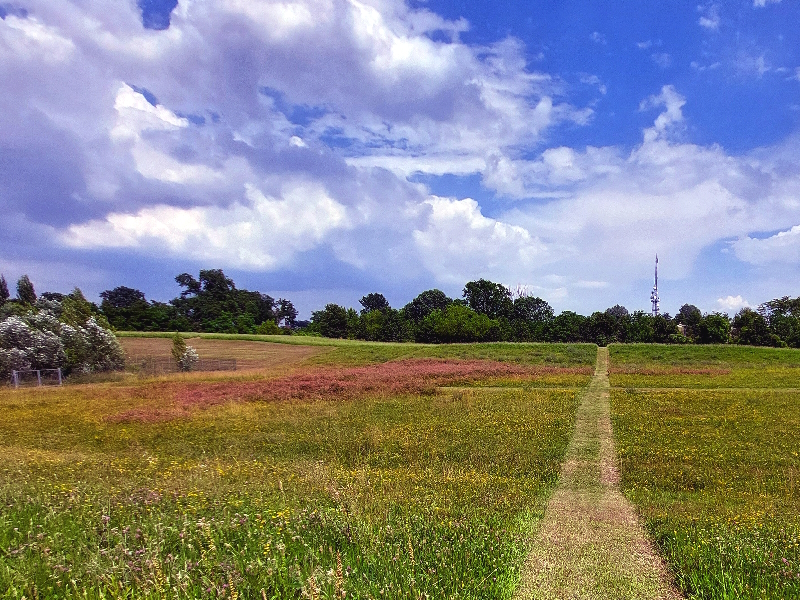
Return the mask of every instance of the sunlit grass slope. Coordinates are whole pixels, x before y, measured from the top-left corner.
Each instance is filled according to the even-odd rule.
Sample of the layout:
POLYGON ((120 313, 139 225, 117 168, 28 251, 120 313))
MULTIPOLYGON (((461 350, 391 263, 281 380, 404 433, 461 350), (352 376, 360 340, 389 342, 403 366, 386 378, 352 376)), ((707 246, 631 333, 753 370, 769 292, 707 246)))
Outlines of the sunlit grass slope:
POLYGON ((796 373, 800 357, 798 351, 748 348, 704 347, 679 348, 611 346, 612 367, 636 365, 639 374, 612 375, 612 393, 612 415, 621 464, 623 491, 637 506, 683 588, 691 598, 800 598, 800 393, 786 388, 800 386, 796 373), (705 364, 729 370, 729 382, 742 389, 721 389, 713 373, 659 375, 661 371, 677 367, 690 368, 705 364), (691 390, 661 385, 671 378, 692 377, 691 390))
POLYGON ((621 387, 665 387, 724 388, 731 387, 800 388, 800 350, 728 345, 696 345, 684 346, 653 344, 619 344, 612 347, 611 385, 621 387))
MULTIPOLYGON (((234 401, 160 420, 115 420, 119 411, 173 401, 170 394, 203 388, 202 375, 43 390, 0 390, 0 593, 7 597, 263 598, 334 598, 507 598, 513 589, 531 530, 541 516, 571 432, 579 389, 455 389, 447 392, 394 394, 373 390, 366 394, 300 401, 234 401)), ((375 363, 377 355, 355 343, 335 347, 343 364, 375 363)), ((566 346, 538 356, 565 356, 563 365, 592 365, 594 346, 581 364, 583 348, 566 346)), ((508 356, 530 365, 536 360, 502 344, 504 351, 476 345, 474 352, 508 356)), ((225 386, 225 381, 211 375, 208 385, 225 386)), ((467 345, 457 351, 469 358, 467 345)))

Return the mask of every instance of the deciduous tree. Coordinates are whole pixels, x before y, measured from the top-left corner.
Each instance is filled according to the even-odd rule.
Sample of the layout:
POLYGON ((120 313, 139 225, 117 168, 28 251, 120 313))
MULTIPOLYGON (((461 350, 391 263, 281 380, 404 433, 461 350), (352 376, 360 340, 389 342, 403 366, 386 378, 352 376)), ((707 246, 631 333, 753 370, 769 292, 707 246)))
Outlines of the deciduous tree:
POLYGON ((24 275, 17 281, 17 299, 24 304, 32 305, 36 303, 37 297, 32 283, 28 276, 29 275, 24 275))
POLYGON ((470 308, 476 312, 487 316, 492 319, 500 317, 511 318, 513 311, 512 292, 504 286, 484 279, 468 282, 463 289, 463 296, 470 308))

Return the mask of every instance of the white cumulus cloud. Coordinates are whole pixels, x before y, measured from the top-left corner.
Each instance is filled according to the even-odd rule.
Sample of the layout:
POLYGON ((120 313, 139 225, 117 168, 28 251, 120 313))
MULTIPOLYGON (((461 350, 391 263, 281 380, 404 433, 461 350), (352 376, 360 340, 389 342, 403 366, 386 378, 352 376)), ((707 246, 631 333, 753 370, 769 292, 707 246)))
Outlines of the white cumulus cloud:
POLYGON ((729 296, 717 299, 717 305, 723 312, 730 313, 734 313, 740 310, 741 308, 750 307, 750 304, 740 295, 735 296, 729 295, 729 296))
POLYGON ((147 207, 134 214, 112 213, 103 219, 71 226, 62 238, 66 244, 76 248, 133 248, 158 255, 165 250, 170 254, 220 263, 246 269, 270 269, 290 263, 296 253, 314 247, 332 230, 348 226, 345 207, 337 203, 318 185, 301 184, 287 186, 281 198, 266 197, 255 185, 248 184, 246 191, 247 202, 238 202, 227 208, 209 207, 180 208, 164 205, 147 207))
POLYGON ((737 257, 746 262, 759 265, 771 263, 787 263, 796 264, 800 262, 800 224, 785 231, 781 231, 774 235, 763 239, 748 236, 733 243, 733 247, 737 257))
POLYGON ((469 198, 461 200, 447 198, 433 197, 425 202, 430 206, 430 215, 425 227, 414 231, 414 238, 422 261, 445 282, 458 283, 490 274, 503 281, 521 280, 530 269, 547 261, 548 249, 541 241, 532 236, 525 228, 509 224, 483 215, 477 202, 469 198))

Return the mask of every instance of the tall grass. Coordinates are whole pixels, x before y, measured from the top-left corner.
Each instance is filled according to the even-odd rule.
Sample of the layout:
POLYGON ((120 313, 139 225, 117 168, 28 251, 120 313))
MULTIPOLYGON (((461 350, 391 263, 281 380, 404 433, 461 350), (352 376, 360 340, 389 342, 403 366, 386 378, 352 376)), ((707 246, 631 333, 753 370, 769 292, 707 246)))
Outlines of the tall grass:
POLYGON ((0 571, 0 589, 5 598, 29 598, 213 598, 506 598, 511 596, 530 537, 556 479, 572 425, 578 389, 459 389, 431 395, 374 390, 356 397, 317 401, 229 402, 176 419, 154 422, 115 422, 111 417, 123 410, 168 401, 173 385, 166 380, 46 390, 0 391, 0 571))
MULTIPOLYGON (((766 349, 735 349, 721 365, 735 373, 747 370, 752 374, 747 385, 738 390, 702 389, 704 377, 712 389, 714 375, 695 375, 697 389, 653 389, 647 375, 637 375, 625 381, 626 388, 612 389, 612 413, 621 466, 623 492, 636 504, 684 591, 692 598, 800 598, 800 392, 786 390, 782 370, 793 372, 797 352, 766 349), (753 369, 743 357, 752 356, 753 363, 774 365, 766 370, 753 369)), ((638 354, 626 348, 626 359, 648 368, 664 367, 662 360, 676 360, 684 364, 705 361, 701 349, 677 350, 658 360, 649 351, 638 354)), ((613 346, 612 365, 622 348, 613 346)), ((612 374, 612 383, 619 385, 621 376, 612 374)))

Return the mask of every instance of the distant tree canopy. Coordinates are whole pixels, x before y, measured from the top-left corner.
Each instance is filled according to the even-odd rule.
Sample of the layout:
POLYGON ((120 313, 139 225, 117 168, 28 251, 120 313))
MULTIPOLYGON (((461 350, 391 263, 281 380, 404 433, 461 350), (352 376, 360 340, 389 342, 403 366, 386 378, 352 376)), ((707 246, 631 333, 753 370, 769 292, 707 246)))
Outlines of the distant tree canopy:
POLYGON ((180 295, 168 303, 148 302, 143 292, 123 285, 101 293, 101 309, 115 328, 123 330, 158 331, 191 331, 225 333, 252 333, 259 331, 270 333, 280 333, 279 325, 289 328, 294 326, 298 312, 289 300, 284 299, 274 300, 271 296, 259 292, 237 289, 233 281, 219 269, 201 270, 197 279, 189 273, 178 274, 174 279, 182 289, 180 295))
POLYGON ((454 300, 438 289, 424 291, 398 311, 391 308, 382 293, 371 293, 361 298, 361 313, 333 303, 314 313, 307 332, 325 336, 380 341, 399 341, 412 340, 430 343, 492 341, 590 342, 605 345, 612 343, 729 343, 800 346, 800 299, 783 298, 766 303, 756 311, 744 309, 733 320, 721 313, 704 314, 693 304, 684 304, 673 319, 667 312, 656 316, 642 311, 629 312, 622 304, 586 316, 568 310, 556 315, 546 300, 522 294, 517 297, 506 286, 483 279, 467 282, 463 289, 464 300, 454 300))
POLYGON ((423 292, 406 305, 403 309, 405 317, 414 324, 418 324, 426 317, 435 310, 440 310, 446 308, 454 301, 439 289, 431 289, 423 292))
POLYGON ((702 313, 695 304, 683 304, 673 319, 668 313, 655 316, 643 311, 630 312, 620 304, 585 316, 566 310, 557 315, 543 298, 534 297, 483 278, 466 283, 462 291, 463 299, 453 299, 437 288, 424 291, 399 310, 392 308, 383 293, 373 292, 360 298, 361 311, 331 303, 313 313, 310 322, 297 322, 297 311, 289 300, 239 288, 221 269, 200 270, 198 278, 186 272, 174 277, 181 291, 177 297, 166 303, 147 300, 143 291, 124 286, 102 291, 100 308, 89 302, 77 288, 69 294, 45 292, 37 299, 31 280, 25 275, 17 281, 17 299, 10 299, 6 279, 0 274, 0 319, 27 314, 32 306, 57 306, 58 318, 66 325, 85 323, 90 318, 101 319, 118 329, 146 331, 184 331, 269 334, 289 333, 390 342, 416 341, 430 343, 488 341, 592 342, 602 345, 613 343, 730 343, 800 348, 800 298, 785 297, 768 301, 755 309, 743 308, 732 319, 721 313, 702 313))
POLYGON ((362 314, 368 313, 374 311, 384 311, 390 308, 389 303, 383 294, 379 293, 370 293, 360 299, 359 303, 362 305, 362 314))
POLYGON ((491 319, 502 317, 511 318, 513 310, 512 292, 505 286, 483 279, 466 283, 463 292, 463 297, 472 310, 491 319))

